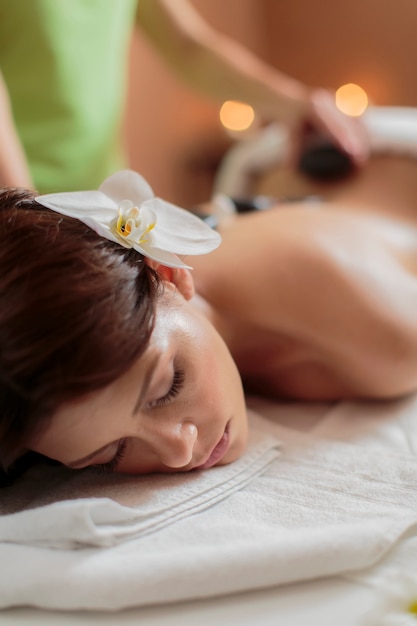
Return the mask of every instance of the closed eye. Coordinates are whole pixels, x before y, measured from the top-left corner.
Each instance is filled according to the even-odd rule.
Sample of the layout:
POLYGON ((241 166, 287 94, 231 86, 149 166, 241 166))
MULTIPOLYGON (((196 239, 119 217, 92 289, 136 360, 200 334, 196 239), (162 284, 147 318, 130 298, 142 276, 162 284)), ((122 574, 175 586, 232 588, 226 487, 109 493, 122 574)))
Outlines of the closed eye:
MULTIPOLYGON (((148 408, 151 408, 163 406, 173 400, 181 391, 184 386, 185 380, 185 372, 181 369, 175 369, 170 389, 164 396, 148 404, 148 408)), ((116 471, 120 462, 125 455, 127 444, 127 439, 120 439, 116 452, 112 460, 106 463, 90 465, 90 467, 101 472, 104 471, 116 471)))
POLYGON ((153 401, 148 404, 148 408, 152 408, 164 406, 174 399, 178 395, 182 389, 184 385, 185 379, 185 374, 184 370, 180 369, 175 369, 171 386, 169 390, 165 395, 158 399, 153 401))
POLYGON ((112 460, 106 463, 100 464, 94 464, 89 467, 101 472, 115 471, 117 468, 121 460, 124 456, 126 449, 127 443, 127 439, 121 439, 118 443, 117 449, 115 454, 112 460))

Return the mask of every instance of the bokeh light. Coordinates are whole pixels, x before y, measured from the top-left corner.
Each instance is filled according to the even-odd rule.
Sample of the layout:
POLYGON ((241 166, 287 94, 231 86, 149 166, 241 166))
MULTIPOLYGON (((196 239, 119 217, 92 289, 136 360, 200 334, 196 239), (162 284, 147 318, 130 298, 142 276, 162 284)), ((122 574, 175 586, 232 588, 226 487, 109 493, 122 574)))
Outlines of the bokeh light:
POLYGON ((221 123, 226 129, 233 131, 244 131, 250 128, 254 121, 255 117, 254 109, 249 105, 245 103, 237 101, 227 101, 222 104, 219 115, 221 123))
POLYGON ((368 106, 368 97, 363 88, 356 84, 352 83, 348 83, 338 88, 335 95, 336 105, 339 110, 348 115, 355 117, 362 115, 368 106))

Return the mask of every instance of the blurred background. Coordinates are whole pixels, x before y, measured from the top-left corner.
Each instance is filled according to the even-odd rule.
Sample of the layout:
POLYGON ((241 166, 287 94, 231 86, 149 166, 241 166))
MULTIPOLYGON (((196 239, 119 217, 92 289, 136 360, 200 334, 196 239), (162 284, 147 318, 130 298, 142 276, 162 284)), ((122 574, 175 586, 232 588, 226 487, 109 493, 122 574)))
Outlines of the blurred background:
MULTIPOLYGON (((192 0, 195 6, 207 20, 220 30, 231 35, 282 71, 312 86, 321 86, 336 89, 345 84, 354 83, 365 89, 370 103, 377 105, 417 106, 416 47, 417 2, 413 0, 353 0, 290 0, 192 0)), ((239 135, 238 131, 229 131, 221 124, 218 105, 199 97, 184 86, 170 71, 141 34, 136 34, 132 42, 130 60, 130 86, 125 123, 125 136, 133 169, 141 172, 149 181, 157 194, 183 206, 189 207, 209 199, 215 173, 224 153, 239 135)))

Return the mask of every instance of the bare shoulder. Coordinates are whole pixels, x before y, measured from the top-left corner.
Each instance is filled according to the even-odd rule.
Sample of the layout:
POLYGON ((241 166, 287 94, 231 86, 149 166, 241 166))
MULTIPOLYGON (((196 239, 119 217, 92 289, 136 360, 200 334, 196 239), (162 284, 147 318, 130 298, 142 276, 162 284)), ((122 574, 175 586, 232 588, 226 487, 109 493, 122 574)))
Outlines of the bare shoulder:
MULTIPOLYGON (((386 293, 388 288, 404 288, 403 281, 397 282, 399 276, 403 276, 409 286, 417 274, 417 230, 411 231, 410 226, 380 216, 344 209, 333 210, 322 203, 309 208, 302 204, 242 215, 221 231, 223 242, 219 249, 204 259, 198 268, 211 287, 223 291, 226 298, 260 296, 281 298, 285 294, 285 302, 295 298, 315 295, 319 291, 323 304, 328 303, 323 287, 328 284, 334 289, 357 289, 363 285, 363 296, 381 286, 381 292, 386 293)), ((260 307, 264 298, 260 297, 260 307)))
MULTIPOLYGON (((276 288, 300 292, 311 284, 317 286, 317 282, 337 281, 340 287, 356 289, 363 283, 364 293, 368 291, 375 295, 374 289, 381 286, 381 292, 386 293, 389 287, 394 290, 412 286, 417 275, 417 229, 405 223, 374 214, 341 208, 331 209, 329 205, 321 204, 309 209, 303 204, 262 212, 253 213, 240 217, 222 233, 223 243, 216 255, 215 265, 222 264, 225 279, 243 271, 251 290, 258 283, 266 293, 265 284, 272 282, 276 288), (303 279, 297 289, 296 279, 303 279), (404 279, 398 283, 399 276, 404 279)), ((239 289, 244 286, 240 282, 239 289)))

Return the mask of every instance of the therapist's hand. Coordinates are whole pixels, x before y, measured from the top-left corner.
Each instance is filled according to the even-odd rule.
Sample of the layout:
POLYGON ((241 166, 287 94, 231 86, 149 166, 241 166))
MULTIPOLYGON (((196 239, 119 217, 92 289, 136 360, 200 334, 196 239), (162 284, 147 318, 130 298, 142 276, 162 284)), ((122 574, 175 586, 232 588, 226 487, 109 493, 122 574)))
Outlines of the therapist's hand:
POLYGON ((289 161, 292 165, 298 163, 300 156, 313 135, 317 135, 335 146, 348 156, 354 167, 358 168, 365 164, 369 156, 370 148, 368 133, 360 118, 349 116, 343 113, 336 107, 334 95, 331 91, 323 89, 313 89, 308 93, 304 106, 299 111, 298 117, 290 126, 291 149, 289 161))

